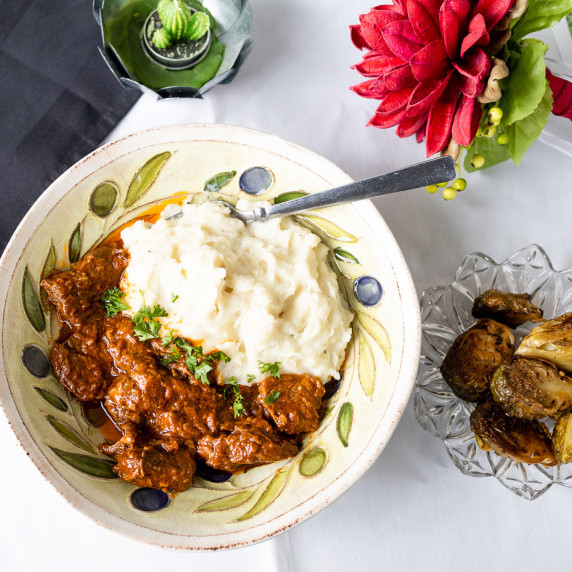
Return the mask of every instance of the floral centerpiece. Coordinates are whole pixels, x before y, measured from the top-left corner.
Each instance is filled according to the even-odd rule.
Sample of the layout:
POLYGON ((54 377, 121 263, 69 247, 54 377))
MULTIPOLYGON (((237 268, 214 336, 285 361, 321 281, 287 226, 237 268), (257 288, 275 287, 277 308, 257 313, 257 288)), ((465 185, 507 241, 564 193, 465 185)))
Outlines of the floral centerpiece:
MULTIPOLYGON (((510 158, 518 165, 527 149, 540 134, 554 105, 554 96, 572 101, 572 86, 548 73, 544 58, 549 46, 529 35, 555 24, 572 11, 572 0, 393 0, 392 4, 378 6, 360 17, 360 23, 351 27, 351 38, 357 48, 365 51, 363 58, 354 68, 368 79, 350 88, 359 95, 381 101, 368 125, 383 128, 397 127, 396 134, 401 137, 416 136, 418 143, 424 140, 428 157, 437 153, 448 154, 460 161, 461 151, 465 153, 464 168, 469 172, 490 166, 510 158)), ((466 187, 466 180, 459 178, 443 189, 443 197, 448 201, 466 187)), ((571 108, 560 101, 557 111, 572 118, 571 108)), ((437 192, 437 186, 429 186, 428 192, 437 192)))

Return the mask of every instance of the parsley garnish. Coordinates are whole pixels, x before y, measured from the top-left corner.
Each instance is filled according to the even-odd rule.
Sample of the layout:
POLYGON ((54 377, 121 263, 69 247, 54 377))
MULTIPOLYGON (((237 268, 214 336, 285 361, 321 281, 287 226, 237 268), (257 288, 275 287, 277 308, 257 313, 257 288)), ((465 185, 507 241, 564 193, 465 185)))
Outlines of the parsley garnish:
POLYGON ((281 362, 268 363, 258 360, 259 371, 262 373, 269 373, 273 378, 280 379, 280 373, 279 373, 281 362))
POLYGON ((180 359, 181 355, 180 351, 176 348, 175 348, 172 353, 169 353, 164 356, 160 361, 163 366, 166 366, 171 363, 180 359))
POLYGON ((246 378, 247 383, 250 383, 255 380, 256 376, 252 374, 248 374, 247 373, 246 378))
POLYGON ((230 361, 230 357, 228 355, 221 351, 216 351, 206 356, 216 361, 223 361, 226 363, 230 361))
POLYGON ((179 296, 173 293, 171 296, 171 301, 174 303, 179 297, 179 296))
POLYGON ((215 361, 222 361, 226 362, 230 361, 230 357, 222 351, 216 351, 208 355, 204 355, 202 346, 194 346, 181 337, 175 337, 172 329, 167 336, 162 337, 162 345, 166 347, 172 344, 176 347, 172 354, 168 354, 160 361, 165 366, 180 358, 182 354, 178 350, 184 352, 186 366, 196 379, 207 385, 209 385, 208 374, 213 368, 215 361), (199 364, 199 358, 201 358, 201 362, 199 364))
POLYGON ((235 418, 246 414, 245 409, 243 403, 243 397, 240 393, 240 386, 237 381, 235 377, 229 377, 227 381, 229 385, 225 389, 225 394, 228 387, 232 387, 234 393, 233 412, 235 418))
POLYGON ((134 332, 139 341, 145 341, 159 337, 159 333, 162 324, 155 319, 159 317, 164 317, 168 315, 165 309, 158 304, 152 307, 148 306, 143 302, 137 313, 131 318, 134 325, 134 332))
POLYGON ((169 330, 169 333, 161 339, 163 348, 164 347, 168 347, 167 346, 174 342, 175 336, 173 330, 169 330))
POLYGON ((205 358, 200 364, 196 366, 193 373, 194 373, 195 378, 199 380, 203 383, 208 385, 209 381, 207 376, 208 372, 212 370, 213 368, 205 358))
POLYGON ((126 293, 115 287, 106 291, 101 297, 101 304, 107 317, 112 317, 124 310, 130 309, 130 307, 121 300, 125 295, 126 293))
POLYGON ((269 405, 273 404, 279 397, 280 396, 280 392, 276 390, 273 390, 264 400, 265 403, 269 405))

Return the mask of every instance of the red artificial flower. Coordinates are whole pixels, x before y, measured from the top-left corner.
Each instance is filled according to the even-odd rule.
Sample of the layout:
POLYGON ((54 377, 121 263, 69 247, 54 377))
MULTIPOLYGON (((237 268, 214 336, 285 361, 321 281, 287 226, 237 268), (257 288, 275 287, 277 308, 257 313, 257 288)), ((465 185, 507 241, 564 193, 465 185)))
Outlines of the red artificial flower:
POLYGON ((514 0, 393 0, 393 5, 380 5, 360 17, 360 25, 351 26, 352 41, 357 48, 368 50, 362 61, 353 67, 369 80, 350 88, 363 97, 381 100, 376 112, 368 124, 383 128, 397 126, 397 136, 404 137, 416 134, 419 142, 426 138, 427 157, 445 149, 451 138, 459 145, 468 146, 475 136, 482 117, 482 107, 476 98, 484 91, 491 68, 491 54, 487 53, 492 31, 512 7, 514 0))

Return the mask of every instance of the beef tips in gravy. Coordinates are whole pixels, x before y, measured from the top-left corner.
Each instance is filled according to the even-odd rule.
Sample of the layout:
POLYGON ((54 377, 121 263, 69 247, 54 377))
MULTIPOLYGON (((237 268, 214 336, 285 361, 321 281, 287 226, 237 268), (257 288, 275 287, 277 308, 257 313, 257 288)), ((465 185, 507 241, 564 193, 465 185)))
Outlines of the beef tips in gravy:
MULTIPOLYGON (((131 318, 121 313, 108 317, 101 304, 101 295, 118 285, 129 258, 128 252, 117 245, 105 245, 92 250, 68 271, 55 274, 41 283, 61 323, 60 332, 51 349, 50 356, 52 367, 61 384, 81 402, 101 402, 123 436, 115 443, 103 442, 99 448, 104 454, 116 456, 115 472, 126 482, 173 492, 183 491, 191 486, 198 458, 214 469, 233 472, 291 457, 298 453, 301 435, 317 429, 324 388, 319 378, 306 375, 284 374, 247 385, 217 383, 217 351, 206 357, 197 351, 197 365, 205 360, 213 367, 195 378, 182 351, 158 338, 139 341, 131 318)), ((193 349, 189 341, 178 338, 180 346, 193 349)))

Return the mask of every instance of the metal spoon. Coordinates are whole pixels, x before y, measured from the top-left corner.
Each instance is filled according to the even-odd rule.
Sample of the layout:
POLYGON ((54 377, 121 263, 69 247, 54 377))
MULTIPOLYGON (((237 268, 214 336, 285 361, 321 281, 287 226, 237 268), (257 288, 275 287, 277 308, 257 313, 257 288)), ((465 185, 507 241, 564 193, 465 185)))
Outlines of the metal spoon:
POLYGON ((348 202, 353 202, 420 187, 449 181, 456 176, 455 164, 453 158, 448 155, 416 164, 396 171, 346 185, 322 192, 287 201, 267 207, 257 207, 250 211, 241 210, 223 200, 212 201, 221 203, 229 208, 232 215, 246 223, 257 221, 264 221, 274 217, 288 215, 306 210, 322 208, 348 202))

